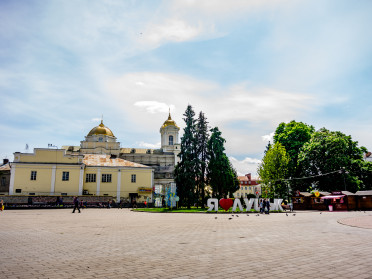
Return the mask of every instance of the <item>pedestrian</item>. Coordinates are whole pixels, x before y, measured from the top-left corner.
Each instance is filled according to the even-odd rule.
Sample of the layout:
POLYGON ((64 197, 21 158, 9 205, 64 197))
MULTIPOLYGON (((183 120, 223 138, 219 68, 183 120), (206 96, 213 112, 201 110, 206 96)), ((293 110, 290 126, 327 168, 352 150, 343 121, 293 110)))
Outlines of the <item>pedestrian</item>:
POLYGON ((107 204, 107 208, 110 209, 111 207, 111 200, 109 200, 107 204))
POLYGON ((138 208, 137 205, 136 199, 133 199, 132 202, 132 208, 138 208))
POLYGON ((2 199, 0 202, 0 211, 3 211, 4 209, 4 204, 2 199))
POLYGON ((120 208, 121 210, 123 205, 123 200, 121 199, 120 198, 118 209, 120 208))
POLYGON ((260 213, 263 213, 263 199, 260 199, 259 205, 260 211, 260 213))
POLYGON ((267 213, 265 214, 269 214, 270 210, 270 199, 267 199, 266 203, 267 213))
POLYGON ((79 213, 81 213, 79 205, 79 200, 77 196, 75 196, 73 201, 74 205, 74 207, 72 213, 75 213, 75 210, 78 209, 79 213))

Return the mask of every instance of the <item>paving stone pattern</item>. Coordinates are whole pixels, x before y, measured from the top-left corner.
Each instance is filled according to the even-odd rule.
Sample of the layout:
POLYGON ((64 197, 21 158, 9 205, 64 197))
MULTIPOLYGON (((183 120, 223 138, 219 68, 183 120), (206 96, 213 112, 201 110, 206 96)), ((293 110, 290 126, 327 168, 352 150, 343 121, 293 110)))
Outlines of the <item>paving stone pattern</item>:
POLYGON ((18 210, 9 210, 0 212, 0 278, 182 278, 372 278, 372 229, 358 227, 341 224, 338 220, 366 218, 372 223, 372 212, 297 212, 296 216, 283 214, 260 215, 234 214, 168 214, 132 212, 128 209, 116 209, 83 209, 81 213, 72 214, 70 209, 18 210))

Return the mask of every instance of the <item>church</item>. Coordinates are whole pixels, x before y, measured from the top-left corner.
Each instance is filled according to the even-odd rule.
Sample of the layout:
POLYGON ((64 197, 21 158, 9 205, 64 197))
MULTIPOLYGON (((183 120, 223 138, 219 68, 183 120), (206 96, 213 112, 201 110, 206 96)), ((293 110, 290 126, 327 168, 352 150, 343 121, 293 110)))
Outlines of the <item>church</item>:
POLYGON ((14 161, 11 165, 11 171, 9 189, 9 195, 25 195, 30 196, 34 195, 69 196, 77 195, 96 196, 108 196, 118 201, 122 199, 152 202, 154 186, 169 186, 174 183, 173 171, 178 161, 178 155, 180 151, 179 136, 179 128, 169 114, 168 118, 160 128, 161 144, 161 149, 122 148, 111 130, 102 121, 99 125, 91 129, 84 140, 80 142, 80 146, 64 146, 60 149, 36 148, 33 153, 14 152, 14 161))

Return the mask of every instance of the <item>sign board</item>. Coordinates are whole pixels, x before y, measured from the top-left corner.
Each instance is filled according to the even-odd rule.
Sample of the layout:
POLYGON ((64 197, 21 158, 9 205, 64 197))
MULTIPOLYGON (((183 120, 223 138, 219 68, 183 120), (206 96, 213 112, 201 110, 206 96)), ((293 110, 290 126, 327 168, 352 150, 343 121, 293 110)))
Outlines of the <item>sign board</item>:
POLYGON ((162 190, 162 185, 155 185, 155 194, 161 194, 162 190))
POLYGON ((172 182, 171 184, 170 182, 170 192, 174 194, 176 193, 176 183, 172 182))
POLYGON ((143 187, 139 187, 138 189, 138 193, 141 194, 151 194, 152 192, 152 188, 143 187))

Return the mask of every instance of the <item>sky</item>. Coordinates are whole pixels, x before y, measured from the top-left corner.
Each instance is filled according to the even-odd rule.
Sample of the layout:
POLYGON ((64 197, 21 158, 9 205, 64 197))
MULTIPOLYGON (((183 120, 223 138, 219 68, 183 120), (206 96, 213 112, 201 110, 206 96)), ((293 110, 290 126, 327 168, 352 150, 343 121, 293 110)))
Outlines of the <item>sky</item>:
POLYGON ((160 148, 160 127, 167 118, 170 109, 172 117, 181 128, 180 135, 185 127, 183 115, 189 103, 197 114, 204 113, 211 128, 218 127, 226 141, 226 152, 240 176, 250 172, 255 176, 265 148, 279 123, 294 120, 304 122, 318 129, 323 127, 349 135, 362 146, 372 151, 371 133, 372 129, 372 1, 314 0, 291 1, 281 0, 183 0, 177 1, 85 0, 71 1, 1 0, 0 5, 0 129, 1 133, 0 156, 13 161, 13 152, 32 152, 34 148, 47 148, 49 144, 59 147, 67 145, 78 146, 92 128, 98 125, 102 117, 105 125, 111 129, 122 147, 160 148))

